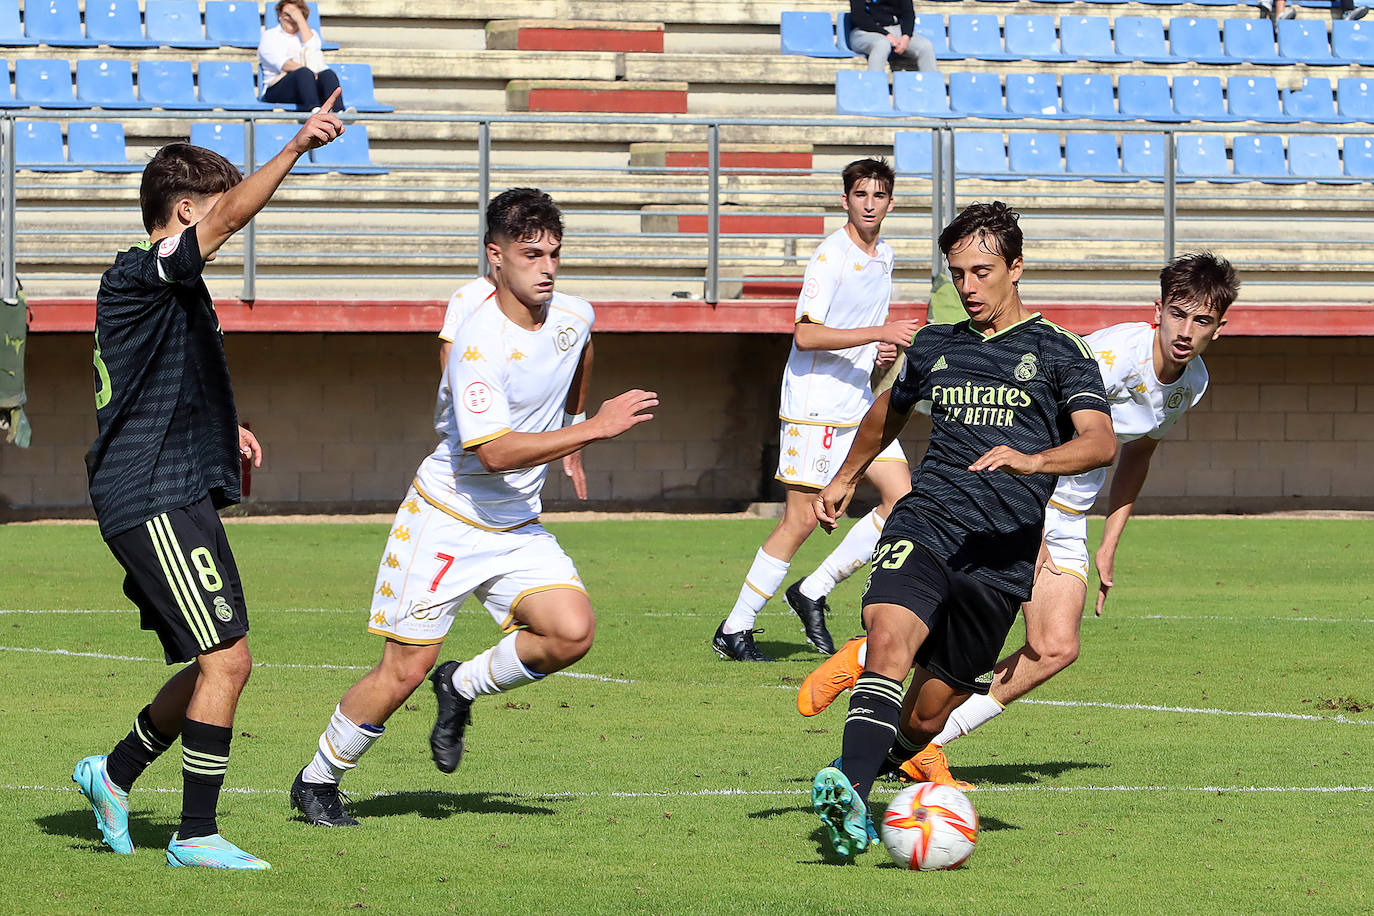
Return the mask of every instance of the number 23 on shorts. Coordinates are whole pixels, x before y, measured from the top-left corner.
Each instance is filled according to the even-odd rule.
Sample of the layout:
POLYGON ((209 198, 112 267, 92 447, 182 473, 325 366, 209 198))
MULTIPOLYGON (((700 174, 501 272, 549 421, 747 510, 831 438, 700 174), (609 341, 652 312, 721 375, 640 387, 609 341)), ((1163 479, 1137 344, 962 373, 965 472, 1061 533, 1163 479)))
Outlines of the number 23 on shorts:
POLYGON ((873 558, 873 566, 881 566, 886 569, 900 569, 914 548, 913 542, 906 540, 898 540, 882 544, 877 549, 873 558))

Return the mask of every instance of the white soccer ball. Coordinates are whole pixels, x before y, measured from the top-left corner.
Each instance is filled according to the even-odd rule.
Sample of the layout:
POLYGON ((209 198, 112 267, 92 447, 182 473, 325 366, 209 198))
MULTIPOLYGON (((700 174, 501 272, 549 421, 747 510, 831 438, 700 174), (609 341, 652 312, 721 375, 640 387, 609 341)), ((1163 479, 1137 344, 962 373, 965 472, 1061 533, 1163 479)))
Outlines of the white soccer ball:
POLYGON ((896 795, 885 812, 880 832, 884 844, 895 863, 903 868, 924 871, 954 869, 965 864, 973 852, 978 832, 978 816, 966 795, 955 787, 926 782, 908 786, 896 795))

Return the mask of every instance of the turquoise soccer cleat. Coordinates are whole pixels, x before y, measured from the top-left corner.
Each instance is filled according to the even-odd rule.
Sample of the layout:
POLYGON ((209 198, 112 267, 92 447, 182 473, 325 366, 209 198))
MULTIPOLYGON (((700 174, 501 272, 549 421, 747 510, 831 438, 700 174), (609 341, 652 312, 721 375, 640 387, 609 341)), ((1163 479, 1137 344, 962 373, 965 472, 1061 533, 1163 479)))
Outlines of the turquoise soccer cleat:
POLYGON ((839 855, 850 858, 866 851, 876 835, 876 829, 870 828, 871 820, 866 807, 843 772, 834 766, 827 766, 818 772, 813 783, 812 805, 827 830, 833 848, 839 855))
POLYGON ((218 834, 182 840, 174 834, 167 848, 166 858, 169 866, 205 867, 231 869, 264 870, 272 868, 269 863, 242 850, 218 834))
POLYGON ((134 850, 128 830, 128 795, 109 780, 106 769, 106 755, 96 755, 82 759, 75 767, 72 778, 77 784, 82 795, 90 802, 105 843, 115 852, 126 855, 132 854, 134 850))

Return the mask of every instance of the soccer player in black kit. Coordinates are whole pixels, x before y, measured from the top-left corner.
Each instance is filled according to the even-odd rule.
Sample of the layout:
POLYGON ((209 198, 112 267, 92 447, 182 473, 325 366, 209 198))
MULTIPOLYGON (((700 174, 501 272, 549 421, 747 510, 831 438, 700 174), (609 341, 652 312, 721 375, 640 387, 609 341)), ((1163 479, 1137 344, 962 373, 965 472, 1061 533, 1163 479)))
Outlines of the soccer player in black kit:
POLYGON ((128 832, 128 793, 135 779, 180 736, 182 741, 183 799, 181 821, 165 852, 168 865, 247 869, 271 867, 218 835, 217 804, 227 768, 235 707, 251 670, 246 606, 236 566, 216 510, 240 501, 240 457, 261 463, 261 449, 252 434, 238 425, 220 326, 201 271, 222 245, 260 211, 301 156, 339 136, 345 128, 330 110, 333 99, 273 158, 246 179, 219 154, 184 143, 168 144, 153 156, 141 177, 140 204, 149 239, 119 253, 103 276, 97 298, 94 360, 98 435, 86 458, 90 493, 102 536, 126 573, 123 591, 139 609, 142 627, 157 632, 168 664, 186 663, 138 715, 131 731, 108 755, 89 756, 78 763, 72 777, 92 805, 105 842, 118 853, 134 852, 128 832))
POLYGON ((1047 501, 1060 475, 1077 474, 1112 462, 1116 443, 1101 375, 1090 348, 1075 335, 1026 310, 1019 297, 1023 242, 1017 214, 1001 202, 969 205, 940 235, 939 242, 969 320, 956 324, 923 326, 907 349, 905 363, 892 389, 877 398, 861 423, 844 465, 815 501, 817 520, 830 531, 841 517, 870 461, 900 433, 912 408, 924 401, 931 406, 932 430, 926 454, 913 475, 913 490, 893 508, 877 545, 861 611, 868 640, 866 670, 853 687, 839 760, 817 773, 811 799, 837 853, 850 858, 878 841, 866 802, 874 780, 886 765, 896 766, 920 749, 941 729, 950 712, 973 692, 987 693, 993 668, 1020 604, 1029 598, 1047 501), (903 683, 914 664, 915 674, 904 695, 903 683))

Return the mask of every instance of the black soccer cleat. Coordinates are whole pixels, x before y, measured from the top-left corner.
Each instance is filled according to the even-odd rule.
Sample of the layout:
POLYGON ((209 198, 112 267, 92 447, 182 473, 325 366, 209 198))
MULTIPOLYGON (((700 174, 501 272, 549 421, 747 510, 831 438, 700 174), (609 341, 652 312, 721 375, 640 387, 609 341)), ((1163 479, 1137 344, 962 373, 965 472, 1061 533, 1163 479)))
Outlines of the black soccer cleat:
POLYGON ((818 651, 828 656, 834 654, 836 648, 825 624, 825 617, 829 610, 828 603, 824 597, 818 600, 813 600, 804 595, 801 591, 802 580, 798 580, 786 589, 784 597, 786 602, 802 621, 805 638, 818 651))
POLYGON ((445 773, 452 773, 459 765, 464 749, 464 732, 471 719, 470 712, 472 702, 459 694, 453 685, 452 676, 459 666, 459 662, 451 660, 440 665, 432 672, 430 679, 433 684, 438 708, 436 720, 430 736, 432 757, 438 769, 445 773))
POLYGON ((737 633, 727 634, 723 632, 724 622, 722 622, 713 636, 712 647, 722 658, 729 660, 757 662, 771 662, 777 660, 760 652, 754 641, 753 634, 765 632, 761 628, 741 631, 737 633))
POLYGON ((346 827, 357 826, 359 822, 344 812, 342 801, 343 794, 337 784, 325 784, 307 783, 303 781, 304 768, 293 781, 290 793, 290 805, 300 811, 307 823, 318 826, 331 827, 346 827))

